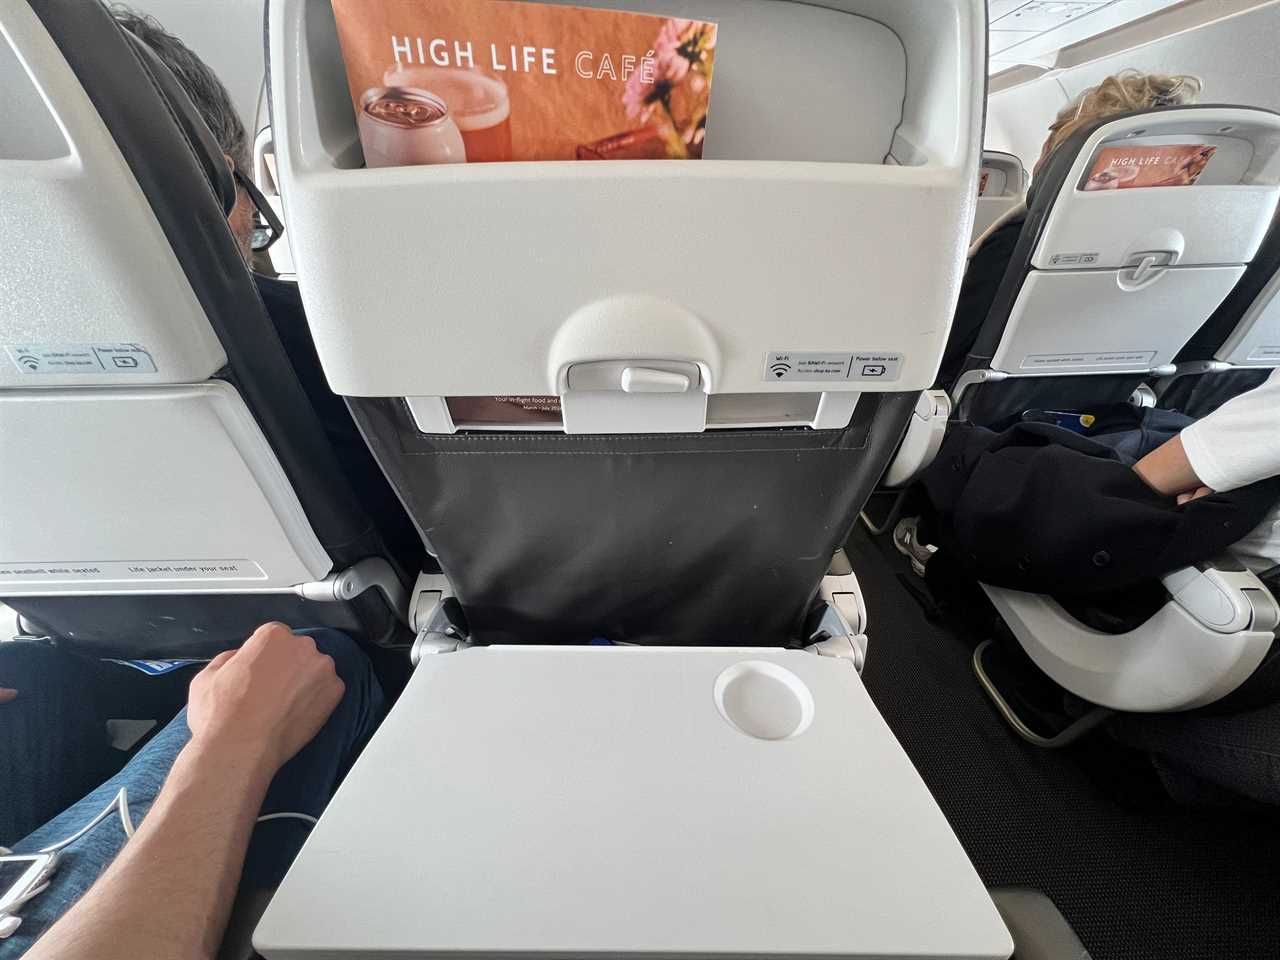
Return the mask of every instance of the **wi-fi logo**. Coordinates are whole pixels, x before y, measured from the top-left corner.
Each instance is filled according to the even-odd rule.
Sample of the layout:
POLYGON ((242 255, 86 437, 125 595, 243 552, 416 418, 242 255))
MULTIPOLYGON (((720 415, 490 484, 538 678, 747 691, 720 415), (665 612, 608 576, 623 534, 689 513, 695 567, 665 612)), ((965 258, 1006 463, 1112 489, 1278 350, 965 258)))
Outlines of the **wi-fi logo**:
POLYGON ((39 369, 41 365, 39 358, 29 355, 20 355, 17 359, 18 364, 28 370, 33 372, 39 369))
POLYGON ((776 378, 781 378, 791 371, 792 365, 786 362, 776 362, 769 368, 776 378))

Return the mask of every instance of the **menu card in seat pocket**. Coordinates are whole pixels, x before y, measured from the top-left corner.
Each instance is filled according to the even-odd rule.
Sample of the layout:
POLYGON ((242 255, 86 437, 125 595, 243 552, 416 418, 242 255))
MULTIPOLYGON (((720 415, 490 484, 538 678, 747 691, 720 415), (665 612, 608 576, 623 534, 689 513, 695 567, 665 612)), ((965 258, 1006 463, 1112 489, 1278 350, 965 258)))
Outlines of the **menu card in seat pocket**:
POLYGON ((703 156, 717 41, 715 23, 598 9, 497 0, 332 0, 367 167, 441 163, 589 159, 696 159, 703 156))

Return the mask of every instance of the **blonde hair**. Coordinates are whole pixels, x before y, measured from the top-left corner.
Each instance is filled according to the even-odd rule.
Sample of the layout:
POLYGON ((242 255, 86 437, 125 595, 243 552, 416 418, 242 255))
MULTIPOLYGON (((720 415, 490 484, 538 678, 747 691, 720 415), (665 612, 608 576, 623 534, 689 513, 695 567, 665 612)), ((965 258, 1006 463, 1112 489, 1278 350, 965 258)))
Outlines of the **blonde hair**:
POLYGON ((1050 126, 1045 155, 1049 154, 1081 127, 1099 119, 1127 112, 1196 102, 1203 87, 1201 79, 1191 75, 1171 75, 1147 74, 1131 68, 1105 78, 1099 84, 1086 90, 1060 112, 1050 126))

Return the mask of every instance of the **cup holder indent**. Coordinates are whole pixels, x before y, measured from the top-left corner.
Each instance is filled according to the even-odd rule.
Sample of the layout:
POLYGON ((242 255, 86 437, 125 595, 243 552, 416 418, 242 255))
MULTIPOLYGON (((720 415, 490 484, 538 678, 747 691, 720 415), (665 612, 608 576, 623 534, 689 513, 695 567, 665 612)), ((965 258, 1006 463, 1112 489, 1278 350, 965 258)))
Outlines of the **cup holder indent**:
POLYGON ((722 717, 739 732, 757 739, 772 741, 789 739, 799 736, 807 730, 813 719, 815 708, 812 694, 800 678, 788 669, 768 661, 752 660, 733 664, 722 671, 715 681, 713 693, 717 709, 722 717))

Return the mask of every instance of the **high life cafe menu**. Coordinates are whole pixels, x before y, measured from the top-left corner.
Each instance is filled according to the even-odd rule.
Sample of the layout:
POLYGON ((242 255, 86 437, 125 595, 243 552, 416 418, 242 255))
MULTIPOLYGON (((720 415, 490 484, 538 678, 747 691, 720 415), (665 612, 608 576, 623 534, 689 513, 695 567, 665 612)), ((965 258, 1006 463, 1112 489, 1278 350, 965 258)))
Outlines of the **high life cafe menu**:
POLYGON ((696 159, 703 156, 718 29, 710 22, 588 8, 499 0, 332 0, 362 147, 368 167, 513 160, 696 159))
POLYGON ((1108 190, 1171 186, 1189 186, 1195 184, 1216 152, 1217 146, 1202 144, 1161 144, 1117 147, 1105 147, 1099 150, 1083 188, 1086 192, 1108 190))

